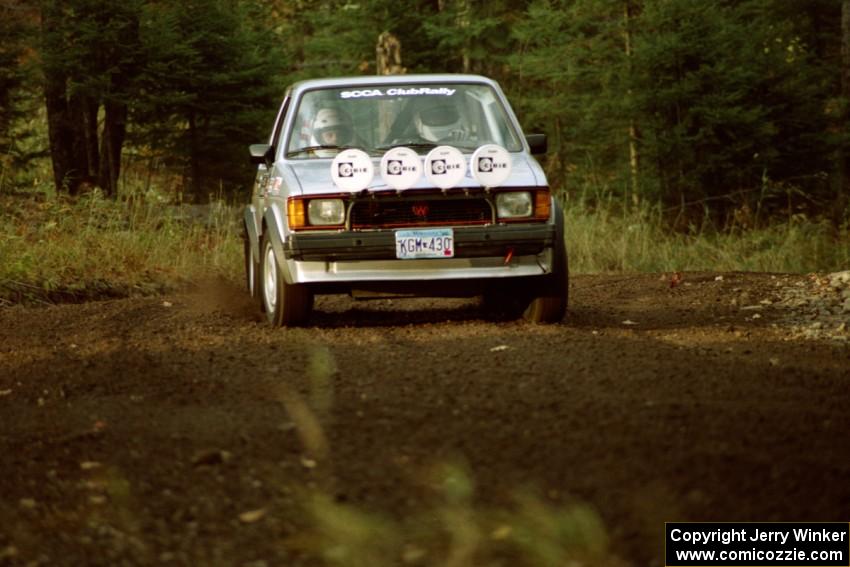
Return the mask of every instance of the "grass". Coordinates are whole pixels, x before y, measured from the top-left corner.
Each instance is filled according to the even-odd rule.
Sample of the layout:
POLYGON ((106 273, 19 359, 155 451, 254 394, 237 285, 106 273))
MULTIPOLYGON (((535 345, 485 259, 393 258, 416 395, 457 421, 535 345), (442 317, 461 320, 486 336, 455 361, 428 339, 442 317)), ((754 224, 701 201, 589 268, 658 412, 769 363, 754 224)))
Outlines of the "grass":
POLYGON ((474 486, 468 473, 458 465, 434 466, 433 495, 429 503, 401 518, 391 518, 347 504, 340 504, 321 491, 315 491, 304 501, 311 528, 299 540, 289 542, 309 556, 320 558, 327 565, 378 567, 404 564, 440 567, 498 566, 535 567, 571 565, 615 567, 626 564, 611 552, 607 532, 598 514, 589 506, 579 503, 556 505, 530 491, 519 491, 514 496, 512 504, 497 508, 483 506, 475 501, 474 486))
MULTIPOLYGON (((183 288, 203 278, 218 277, 241 283, 243 268, 239 206, 212 199, 206 207, 172 205, 162 196, 150 191, 131 193, 116 201, 94 192, 76 199, 48 193, 0 194, 0 303, 80 301, 99 298, 161 293, 183 288)), ((672 231, 657 206, 621 207, 611 199, 595 196, 593 200, 582 198, 568 200, 564 206, 571 273, 616 273, 703 270, 712 271, 827 272, 845 269, 850 263, 850 228, 846 225, 837 230, 832 224, 799 215, 776 220, 756 229, 718 230, 708 222, 683 232, 672 231)))
POLYGON ((811 219, 803 215, 774 219, 760 227, 747 229, 733 226, 726 230, 720 230, 707 221, 698 226, 692 225, 684 232, 672 231, 659 207, 645 205, 624 210, 608 199, 596 199, 592 201, 579 200, 564 205, 567 243, 571 273, 625 273, 679 271, 742 271, 804 273, 843 270, 850 266, 850 224, 836 229, 828 220, 811 219))
POLYGON ((201 278, 222 277, 235 280, 241 277, 241 244, 237 209, 217 200, 206 207, 174 206, 157 199, 111 200, 93 192, 77 199, 42 194, 0 195, 0 302, 76 301, 102 297, 160 293, 185 287, 201 278))

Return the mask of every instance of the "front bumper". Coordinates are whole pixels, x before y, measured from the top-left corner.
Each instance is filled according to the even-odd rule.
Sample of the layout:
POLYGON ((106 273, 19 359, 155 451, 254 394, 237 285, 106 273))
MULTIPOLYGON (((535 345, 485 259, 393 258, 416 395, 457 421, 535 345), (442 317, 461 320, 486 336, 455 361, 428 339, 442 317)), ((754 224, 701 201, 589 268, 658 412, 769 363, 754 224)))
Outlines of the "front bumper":
MULTIPOLYGON (((292 233, 284 242, 284 252, 287 259, 299 261, 322 261, 327 262, 369 260, 396 260, 395 230, 387 229, 371 231, 344 231, 329 233, 292 233)), ((555 226, 547 224, 533 225, 503 225, 454 227, 455 258, 505 257, 511 249, 513 256, 535 255, 552 246, 555 235, 555 226)), ((412 260, 403 260, 406 264, 412 260)))
POLYGON ((330 233, 292 233, 285 239, 283 248, 293 283, 322 284, 355 284, 359 282, 421 282, 424 291, 428 291, 429 282, 441 281, 484 280, 512 277, 530 277, 544 275, 551 272, 555 225, 541 224, 535 225, 503 225, 454 227, 455 256, 451 258, 397 260, 394 231, 390 229, 370 231, 345 231, 330 233))

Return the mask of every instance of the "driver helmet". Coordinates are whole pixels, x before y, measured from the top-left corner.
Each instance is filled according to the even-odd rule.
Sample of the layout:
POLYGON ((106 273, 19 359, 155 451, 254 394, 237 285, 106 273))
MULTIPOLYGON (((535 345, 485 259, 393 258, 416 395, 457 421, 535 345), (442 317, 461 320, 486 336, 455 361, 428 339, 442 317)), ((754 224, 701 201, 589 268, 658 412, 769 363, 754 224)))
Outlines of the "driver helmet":
POLYGON ((461 118, 456 107, 452 104, 445 101, 433 102, 418 111, 415 116, 415 122, 418 133, 424 139, 431 142, 436 142, 446 139, 451 138, 454 133, 461 129, 461 118))
POLYGON ((317 113, 313 123, 313 135, 316 145, 347 145, 352 141, 353 128, 350 116, 342 110, 335 108, 322 108, 317 113))

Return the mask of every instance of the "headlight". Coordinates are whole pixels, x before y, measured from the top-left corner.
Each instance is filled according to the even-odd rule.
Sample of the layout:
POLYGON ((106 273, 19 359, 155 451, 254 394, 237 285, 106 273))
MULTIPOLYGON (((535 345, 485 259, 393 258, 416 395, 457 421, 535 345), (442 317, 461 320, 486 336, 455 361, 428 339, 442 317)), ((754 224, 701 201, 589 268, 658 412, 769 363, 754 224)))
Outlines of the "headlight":
POLYGON ((339 225, 344 223, 345 219, 345 207, 342 199, 311 199, 308 205, 308 219, 310 224, 316 226, 320 226, 339 225))
POLYGON ((499 218, 515 218, 530 217, 533 212, 533 203, 531 193, 527 191, 515 191, 511 192, 501 192, 496 195, 496 202, 497 214, 499 218))

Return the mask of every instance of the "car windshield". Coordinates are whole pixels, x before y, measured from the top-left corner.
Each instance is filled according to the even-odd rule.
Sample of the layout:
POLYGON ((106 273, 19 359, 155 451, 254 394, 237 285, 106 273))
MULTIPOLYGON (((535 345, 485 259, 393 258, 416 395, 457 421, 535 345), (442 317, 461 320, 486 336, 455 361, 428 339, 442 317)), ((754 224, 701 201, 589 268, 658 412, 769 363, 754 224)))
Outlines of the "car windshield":
POLYGON ((442 84, 383 85, 310 90, 301 97, 290 135, 286 154, 288 158, 303 159, 335 156, 342 148, 359 148, 373 155, 380 155, 390 148, 400 146, 410 147, 422 154, 439 145, 451 145, 467 153, 485 144, 497 144, 511 151, 521 151, 522 145, 499 98, 491 87, 486 85, 449 83, 442 84))

